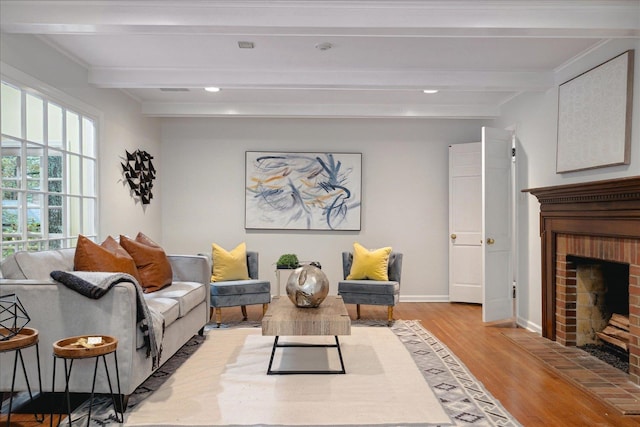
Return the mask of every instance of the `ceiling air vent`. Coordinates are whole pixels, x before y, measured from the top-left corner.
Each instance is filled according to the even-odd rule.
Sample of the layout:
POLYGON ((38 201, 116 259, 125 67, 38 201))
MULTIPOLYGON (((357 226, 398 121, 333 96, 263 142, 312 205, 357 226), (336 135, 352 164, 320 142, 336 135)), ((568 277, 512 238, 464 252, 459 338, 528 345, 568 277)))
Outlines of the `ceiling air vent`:
POLYGON ((187 88, 160 88, 160 91, 165 92, 189 92, 189 89, 187 88))

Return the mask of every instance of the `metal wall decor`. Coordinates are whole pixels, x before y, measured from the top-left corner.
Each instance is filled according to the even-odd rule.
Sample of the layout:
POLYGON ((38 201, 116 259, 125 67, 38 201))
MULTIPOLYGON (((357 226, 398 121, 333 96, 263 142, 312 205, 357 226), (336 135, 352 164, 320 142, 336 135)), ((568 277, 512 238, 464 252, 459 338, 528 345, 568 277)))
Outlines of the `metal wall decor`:
POLYGON ((143 205, 147 205, 153 197, 152 191, 153 185, 153 181, 156 177, 156 171, 152 162, 153 157, 147 151, 137 150, 132 153, 125 150, 126 154, 126 163, 121 163, 124 177, 130 188, 132 197, 139 199, 143 205))

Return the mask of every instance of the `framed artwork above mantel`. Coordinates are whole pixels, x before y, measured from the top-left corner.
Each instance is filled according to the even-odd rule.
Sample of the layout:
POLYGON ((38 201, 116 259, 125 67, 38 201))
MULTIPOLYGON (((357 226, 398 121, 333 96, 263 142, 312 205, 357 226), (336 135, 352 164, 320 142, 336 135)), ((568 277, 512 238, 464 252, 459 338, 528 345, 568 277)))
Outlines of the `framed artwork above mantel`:
POLYGON ((633 93, 634 50, 629 50, 564 83, 559 86, 557 152, 556 173, 562 173, 618 165, 629 164, 630 154, 633 93))
POLYGON ((245 229, 321 230, 341 230, 346 231, 361 230, 361 179, 362 153, 316 152, 267 152, 247 151, 246 155, 245 208, 245 229))

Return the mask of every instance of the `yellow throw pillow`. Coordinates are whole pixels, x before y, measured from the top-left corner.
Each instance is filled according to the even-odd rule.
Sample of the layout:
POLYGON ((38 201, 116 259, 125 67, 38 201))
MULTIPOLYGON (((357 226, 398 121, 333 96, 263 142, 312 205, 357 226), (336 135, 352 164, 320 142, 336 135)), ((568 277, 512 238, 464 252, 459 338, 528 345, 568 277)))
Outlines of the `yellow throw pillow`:
POLYGON ((242 243, 232 250, 227 251, 213 242, 212 247, 213 273, 211 280, 213 282, 236 280, 249 280, 246 256, 246 244, 242 243))
POLYGON ((369 251, 357 242, 354 245, 353 261, 351 267, 350 273, 346 280, 367 280, 388 281, 388 266, 389 256, 392 250, 391 246, 369 251))

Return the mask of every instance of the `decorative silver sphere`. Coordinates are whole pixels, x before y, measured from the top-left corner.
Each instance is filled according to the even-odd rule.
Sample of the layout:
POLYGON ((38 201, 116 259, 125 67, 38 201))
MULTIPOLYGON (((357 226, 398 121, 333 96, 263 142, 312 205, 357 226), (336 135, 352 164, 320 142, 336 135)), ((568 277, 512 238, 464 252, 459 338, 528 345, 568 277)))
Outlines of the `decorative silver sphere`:
POLYGON ((305 265, 293 271, 287 281, 286 287, 286 291, 289 298, 296 306, 304 308, 311 308, 318 307, 326 297, 329 291, 329 282, 326 276, 322 270, 312 265, 305 265))

